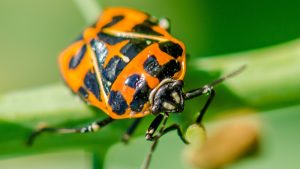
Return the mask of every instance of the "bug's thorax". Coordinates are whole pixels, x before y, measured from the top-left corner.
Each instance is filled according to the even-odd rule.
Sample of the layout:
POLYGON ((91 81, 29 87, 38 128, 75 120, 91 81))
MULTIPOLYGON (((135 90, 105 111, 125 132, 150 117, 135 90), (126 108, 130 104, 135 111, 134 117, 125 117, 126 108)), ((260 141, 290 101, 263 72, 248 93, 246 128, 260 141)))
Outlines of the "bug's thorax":
POLYGON ((170 78, 167 78, 160 82, 160 83, 157 87, 152 90, 149 96, 150 106, 151 104, 150 111, 151 113, 155 115, 160 113, 162 112, 175 113, 182 112, 184 107, 184 101, 182 87, 183 89, 183 81, 179 80, 175 80, 170 78))

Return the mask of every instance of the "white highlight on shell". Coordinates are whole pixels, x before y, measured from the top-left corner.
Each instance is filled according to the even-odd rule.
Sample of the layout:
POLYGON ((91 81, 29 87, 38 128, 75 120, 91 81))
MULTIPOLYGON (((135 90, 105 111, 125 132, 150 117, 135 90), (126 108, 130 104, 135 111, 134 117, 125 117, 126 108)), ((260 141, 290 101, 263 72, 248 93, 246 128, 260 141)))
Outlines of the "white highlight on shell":
POLYGON ((108 54, 108 50, 106 46, 102 41, 96 40, 95 41, 95 45, 93 46, 93 50, 97 53, 98 57, 98 61, 101 63, 103 63, 105 58, 106 58, 107 54, 108 54))
POLYGON ((127 56, 123 56, 122 58, 124 62, 128 63, 130 60, 127 56))

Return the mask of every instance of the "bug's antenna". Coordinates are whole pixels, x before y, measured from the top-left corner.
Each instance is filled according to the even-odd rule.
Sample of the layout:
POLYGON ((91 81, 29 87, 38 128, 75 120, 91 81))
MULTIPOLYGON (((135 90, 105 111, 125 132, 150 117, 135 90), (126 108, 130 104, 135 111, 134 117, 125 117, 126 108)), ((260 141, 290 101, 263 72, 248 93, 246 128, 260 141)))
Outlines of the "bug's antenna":
POLYGON ((210 83, 199 89, 196 89, 186 92, 184 95, 185 100, 191 99, 198 96, 202 95, 209 92, 213 89, 213 87, 229 78, 233 77, 237 75, 243 71, 246 67, 246 65, 244 65, 242 66, 236 70, 227 75, 224 76, 210 83))
POLYGON ((209 86, 214 86, 226 80, 227 79, 235 76, 242 72, 246 67, 246 65, 244 65, 240 67, 236 70, 227 75, 225 75, 225 76, 218 79, 209 84, 209 86))

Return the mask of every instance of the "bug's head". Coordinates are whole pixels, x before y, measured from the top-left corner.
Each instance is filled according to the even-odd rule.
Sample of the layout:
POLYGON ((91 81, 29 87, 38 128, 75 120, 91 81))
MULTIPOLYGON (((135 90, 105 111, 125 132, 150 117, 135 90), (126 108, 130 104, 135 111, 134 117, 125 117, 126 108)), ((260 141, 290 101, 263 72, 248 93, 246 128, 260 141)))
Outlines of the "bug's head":
POLYGON ((154 114, 158 114, 162 112, 175 113, 182 112, 184 108, 184 101, 182 88, 183 86, 183 81, 168 79, 164 80, 163 80, 157 88, 151 92, 149 100, 150 100, 151 106, 151 113, 154 114))

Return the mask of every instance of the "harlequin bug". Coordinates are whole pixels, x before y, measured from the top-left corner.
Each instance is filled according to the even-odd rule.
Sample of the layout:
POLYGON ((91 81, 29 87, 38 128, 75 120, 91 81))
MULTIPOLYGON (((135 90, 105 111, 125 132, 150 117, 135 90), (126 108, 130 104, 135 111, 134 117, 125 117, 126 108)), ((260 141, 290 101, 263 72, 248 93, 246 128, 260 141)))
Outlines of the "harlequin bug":
MULTIPOLYGON (((186 69, 185 47, 183 43, 169 34, 169 23, 167 19, 157 19, 145 13, 136 10, 124 8, 111 8, 105 10, 99 20, 96 24, 84 30, 83 34, 69 47, 59 55, 59 63, 60 71, 64 80, 74 93, 78 94, 82 99, 90 105, 98 108, 105 112, 109 117, 101 121, 97 121, 86 127, 78 129, 66 129, 44 128, 33 133, 29 140, 30 144, 36 136, 45 131, 51 132, 70 133, 80 133, 93 132, 98 130, 102 127, 118 119, 131 118, 137 118, 122 139, 126 141, 134 131, 136 127, 144 116, 151 114, 156 116, 146 132, 146 139, 154 141, 155 145, 160 137, 166 133, 173 130, 177 130, 180 137, 183 142, 187 143, 178 124, 174 124, 168 127, 165 126, 170 113, 179 113, 183 111, 184 107, 184 101, 204 94, 208 94, 208 100, 200 112, 196 122, 200 124, 204 114, 215 94, 213 86, 228 77, 232 76, 241 71, 240 69, 201 88, 186 92, 183 91, 183 80, 185 75, 186 69), (162 122, 159 133, 155 134, 157 129, 162 122)), ((150 158, 155 146, 153 145, 148 159, 150 158)))

